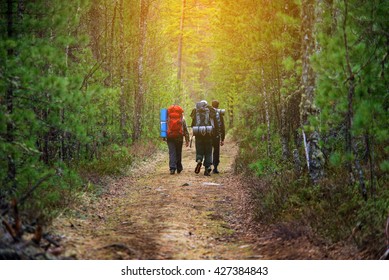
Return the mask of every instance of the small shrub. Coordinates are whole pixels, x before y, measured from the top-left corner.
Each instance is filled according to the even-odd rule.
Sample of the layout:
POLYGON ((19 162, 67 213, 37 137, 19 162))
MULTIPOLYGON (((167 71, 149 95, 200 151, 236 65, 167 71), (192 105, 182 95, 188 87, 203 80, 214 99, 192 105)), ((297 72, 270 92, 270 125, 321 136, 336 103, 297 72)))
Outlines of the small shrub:
POLYGON ((272 160, 268 158, 264 158, 253 163, 249 164, 249 168, 256 174, 256 176, 260 177, 265 174, 270 174, 275 173, 279 171, 279 168, 276 163, 272 160))
MULTIPOLYGON (((240 149, 235 164, 235 171, 246 175, 245 180, 254 213, 254 217, 258 222, 275 223, 286 222, 297 223, 308 228, 321 242, 325 242, 329 245, 339 242, 344 242, 355 245, 360 251, 364 251, 367 258, 378 258, 385 248, 385 240, 384 229, 389 210, 389 190, 387 186, 387 175, 376 170, 375 188, 371 188, 369 180, 364 180, 368 191, 368 201, 364 200, 358 182, 350 183, 350 175, 344 166, 348 159, 343 153, 332 152, 326 170, 326 176, 316 185, 312 185, 306 172, 302 174, 295 173, 291 164, 281 160, 281 155, 279 141, 272 141, 272 157, 267 157, 266 143, 256 143, 263 133, 261 129, 257 129, 250 135, 241 134, 240 149)), ((369 170, 367 166, 363 166, 363 170, 369 170)))
POLYGON ((115 175, 119 175, 123 173, 124 168, 128 167, 133 161, 133 157, 131 153, 130 149, 124 146, 119 146, 115 144, 105 148, 101 152, 99 158, 96 158, 90 161, 84 161, 80 166, 81 173, 84 177, 88 177, 91 175, 102 177, 102 176, 115 175))

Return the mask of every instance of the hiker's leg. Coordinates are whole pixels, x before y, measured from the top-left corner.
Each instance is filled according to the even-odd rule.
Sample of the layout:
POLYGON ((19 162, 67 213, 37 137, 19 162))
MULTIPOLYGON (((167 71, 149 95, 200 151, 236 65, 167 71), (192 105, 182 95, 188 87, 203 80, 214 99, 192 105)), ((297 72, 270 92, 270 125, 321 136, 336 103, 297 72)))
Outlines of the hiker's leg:
POLYGON ((212 138, 206 138, 204 142, 204 152, 205 156, 204 165, 207 169, 210 169, 210 167, 212 164, 212 138))
POLYGON ((203 160, 205 150, 204 147, 204 139, 201 137, 197 136, 195 140, 196 152, 196 162, 198 162, 200 160, 201 163, 203 160))
POLYGON ((212 138, 213 154, 213 164, 216 169, 217 167, 220 162, 220 138, 218 137, 214 137, 212 138))
POLYGON ((175 170, 177 169, 176 162, 176 147, 175 140, 173 139, 169 139, 168 137, 167 142, 169 150, 169 166, 170 170, 175 170))
POLYGON ((198 136, 197 136, 195 140, 196 150, 196 160, 197 164, 195 169, 195 173, 197 174, 199 173, 201 168, 204 155, 204 147, 203 138, 198 136))
POLYGON ((181 140, 177 140, 176 143, 176 163, 177 171, 180 172, 183 170, 182 161, 182 153, 183 141, 181 140))

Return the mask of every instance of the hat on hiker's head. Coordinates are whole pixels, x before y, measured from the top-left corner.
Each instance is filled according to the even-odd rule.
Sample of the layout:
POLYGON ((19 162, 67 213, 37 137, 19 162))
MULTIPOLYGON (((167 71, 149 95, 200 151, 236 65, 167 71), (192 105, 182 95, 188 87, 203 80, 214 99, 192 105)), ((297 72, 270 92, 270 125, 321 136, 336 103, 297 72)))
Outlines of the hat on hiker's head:
POLYGON ((208 105, 207 101, 205 100, 201 100, 200 102, 206 104, 204 105, 208 105))

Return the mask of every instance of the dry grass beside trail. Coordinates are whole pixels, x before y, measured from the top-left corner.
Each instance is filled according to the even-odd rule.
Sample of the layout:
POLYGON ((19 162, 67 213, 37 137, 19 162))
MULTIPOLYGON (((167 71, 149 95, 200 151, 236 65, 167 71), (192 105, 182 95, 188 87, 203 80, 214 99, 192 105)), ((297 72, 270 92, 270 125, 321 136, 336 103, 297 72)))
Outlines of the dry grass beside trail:
POLYGON ((221 151, 222 156, 220 166, 221 174, 209 177, 194 173, 195 163, 195 148, 183 148, 183 163, 184 169, 181 174, 170 175, 168 165, 168 153, 159 153, 132 171, 131 175, 109 181, 104 194, 98 198, 84 197, 84 204, 75 209, 76 216, 57 218, 52 230, 63 236, 63 245, 66 250, 66 255, 82 259, 188 259, 192 260, 211 259, 323 259, 321 248, 313 245, 304 235, 290 239, 277 235, 277 227, 258 225, 253 223, 251 216, 252 206, 239 176, 233 174, 233 165, 237 150, 236 143, 227 140, 221 151))

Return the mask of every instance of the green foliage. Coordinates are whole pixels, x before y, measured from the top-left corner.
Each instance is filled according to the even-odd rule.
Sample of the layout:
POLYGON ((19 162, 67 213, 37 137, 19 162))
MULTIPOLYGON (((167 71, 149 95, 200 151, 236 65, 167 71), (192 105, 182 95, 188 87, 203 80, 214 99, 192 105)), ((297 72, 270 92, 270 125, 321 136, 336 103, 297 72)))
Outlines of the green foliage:
POLYGON ((389 172, 389 160, 384 160, 386 161, 383 161, 380 165, 381 170, 385 172, 389 172))
POLYGON ((257 208, 257 216, 272 221, 278 218, 288 220, 303 220, 322 236, 334 241, 351 238, 362 248, 366 243, 378 250, 372 238, 383 241, 378 233, 382 228, 388 209, 386 201, 388 186, 385 182, 388 178, 388 103, 387 46, 384 34, 389 24, 383 15, 389 7, 387 1, 330 1, 316 7, 316 22, 314 33, 318 51, 309 60, 315 71, 314 104, 309 103, 309 124, 303 127, 306 135, 316 130, 321 136, 319 143, 327 163, 325 177, 320 184, 313 187, 305 176, 305 153, 302 141, 300 116, 303 109, 299 103, 307 97, 302 84, 302 63, 301 42, 307 38, 301 38, 299 27, 302 22, 299 14, 309 1, 274 1, 270 3, 263 1, 248 1, 228 3, 219 8, 219 17, 214 24, 219 28, 214 40, 221 45, 216 51, 216 58, 212 65, 212 76, 216 93, 222 99, 227 99, 229 92, 239 92, 232 104, 234 112, 234 133, 241 146, 235 167, 236 171, 260 176, 262 183, 254 184, 252 196, 257 208), (291 154, 281 157, 283 147, 295 149, 303 165, 291 170, 292 165, 297 164, 291 154), (267 113, 270 117, 271 152, 268 156, 268 135, 267 113), (368 189, 368 202, 364 201, 361 195, 361 181, 368 189), (370 220, 363 215, 370 215, 370 220))
MULTIPOLYGON (((71 44, 75 44, 76 38, 71 35, 72 29, 78 22, 80 16, 76 11, 83 8, 81 1, 52 1, 50 6, 46 7, 47 1, 37 1, 33 3, 26 3, 19 12, 24 16, 18 16, 16 2, 12 2, 11 9, 7 11, 12 14, 12 22, 4 29, 0 29, 0 49, 8 51, 0 53, 0 60, 4 62, 0 67, 2 78, 0 84, 0 109, 2 117, 0 127, 0 178, 1 184, 0 191, 2 198, 6 201, 15 196, 20 197, 44 175, 60 167, 63 171, 61 179, 51 179, 43 183, 34 193, 34 197, 40 199, 33 199, 27 204, 37 216, 54 212, 74 198, 74 193, 69 189, 76 189, 80 182, 72 171, 61 163, 65 160, 69 160, 70 155, 64 153, 74 147, 68 142, 70 134, 75 142, 83 142, 83 125, 80 118, 75 116, 82 114, 87 98, 79 90, 81 77, 67 69, 73 64, 64 50, 71 44), (69 22, 65 20, 71 13, 73 19, 69 22), (67 195, 65 199, 61 195, 67 195)), ((9 20, 2 13, 0 18, 1 24, 9 20)), ((2 12, 10 8, 1 4, 2 12)))
MULTIPOLYGON (((240 149, 235 168, 237 172, 245 172, 254 178, 260 176, 263 181, 252 194, 257 205, 258 215, 273 220, 278 217, 289 219, 299 218, 333 240, 348 238, 357 225, 363 227, 358 236, 351 235, 359 245, 378 237, 378 230, 388 208, 388 191, 389 115, 387 35, 389 2, 381 0, 371 1, 342 0, 326 1, 316 8, 317 15, 300 15, 309 1, 286 0, 230 1, 187 0, 183 27, 182 79, 177 78, 177 54, 182 2, 174 0, 163 1, 135 0, 111 1, 58 1, 25 1, 23 8, 12 0, 12 22, 8 22, 7 12, 0 15, 0 199, 7 201, 14 197, 20 197, 45 174, 62 169, 61 177, 55 176, 44 182, 24 206, 26 210, 31 209, 31 215, 52 217, 75 199, 83 184, 77 172, 86 177, 119 174, 129 165, 150 154, 159 146, 166 147, 159 139, 159 109, 179 102, 187 117, 195 101, 219 99, 221 108, 227 109, 226 120, 232 136, 239 142, 240 149), (309 107, 311 118, 303 130, 308 134, 315 130, 320 132, 320 145, 328 162, 325 179, 318 186, 311 186, 304 173, 305 165, 296 167, 291 151, 295 149, 300 162, 305 162, 305 153, 302 141, 302 115, 309 107), (307 20, 316 18, 313 38, 308 38, 317 43, 315 55, 303 58, 301 26, 307 20), (310 64, 315 71, 314 99, 307 104, 303 102, 307 97, 302 68, 310 64), (353 182, 362 178, 369 191, 367 203, 360 198, 360 187, 353 182), (353 180, 349 179, 350 167, 354 172, 353 180)), ((0 11, 8 11, 4 0, 0 5, 0 11)))
POLYGON ((343 174, 337 174, 332 181, 327 181, 314 187, 310 184, 308 178, 302 177, 297 179, 292 171, 284 171, 282 175, 262 175, 261 179, 248 179, 247 183, 251 197, 251 200, 255 207, 256 218, 261 222, 278 222, 283 221, 292 223, 297 220, 300 225, 308 226, 329 244, 343 241, 351 238, 360 249, 368 251, 372 258, 378 258, 384 242, 383 226, 387 216, 389 190, 382 191, 377 198, 364 202, 360 194, 359 186, 348 187, 343 174))
POLYGON ((384 244, 383 232, 384 222, 387 218, 389 206, 389 192, 385 192, 380 194, 379 199, 371 200, 367 203, 362 204, 356 218, 357 224, 359 227, 359 232, 357 233, 356 240, 360 246, 367 250, 371 254, 375 255, 375 258, 379 258, 383 252, 382 251, 384 248, 383 244, 384 244))
POLYGON ((99 176, 120 175, 124 174, 126 168, 132 164, 133 158, 128 148, 114 144, 104 148, 98 158, 93 158, 95 159, 81 163, 79 167, 80 172, 89 176, 99 176))
MULTIPOLYGON (((349 64, 355 76, 355 91, 352 102, 352 135, 356 137, 366 134, 380 143, 385 143, 389 138, 387 127, 388 123, 388 111, 383 108, 388 102, 387 88, 388 80, 382 74, 387 68, 387 63, 382 64, 382 55, 388 51, 378 31, 387 29, 387 22, 380 15, 381 10, 389 7, 385 1, 367 2, 362 4, 357 1, 348 1, 348 10, 347 15, 343 1, 334 1, 332 9, 336 9, 341 13, 334 19, 330 9, 324 11, 324 21, 319 27, 320 32, 318 36, 322 51, 315 56, 314 61, 315 68, 318 74, 317 85, 317 102, 321 111, 321 123, 324 130, 328 131, 330 127, 338 127, 345 122, 345 117, 349 109, 350 99, 348 95, 349 89, 348 81, 350 74, 346 70, 349 64), (343 25, 345 17, 347 21, 346 29, 343 25), (347 35, 347 50, 344 40, 347 35), (368 31, 376 28, 377 33, 368 31)), ((376 159, 380 161, 385 160, 385 154, 376 159)))
POLYGON ((330 164, 335 167, 341 167, 344 162, 344 160, 341 153, 339 152, 333 152, 335 153, 331 154, 330 159, 330 164))
MULTIPOLYGON (((0 60, 4 62, 0 66, 0 199, 6 201, 15 196, 21 196, 45 174, 59 168, 64 171, 61 177, 44 182, 26 207, 31 207, 38 216, 42 213, 52 218, 57 211, 75 199, 76 193, 69 190, 79 190, 82 183, 78 173, 88 180, 93 173, 95 177, 119 174, 139 156, 155 151, 155 146, 149 145, 148 139, 159 139, 159 109, 180 100, 184 108, 191 107, 193 103, 187 95, 177 98, 179 90, 171 50, 176 50, 176 44, 169 32, 159 32, 173 28, 177 21, 174 16, 162 17, 158 14, 164 7, 179 10, 181 5, 170 6, 160 2, 148 6, 147 21, 147 37, 143 47, 143 65, 138 65, 142 36, 139 26, 140 13, 138 0, 108 1, 53 1, 41 0, 27 3, 22 7, 12 1, 12 24, 9 25, 6 11, 0 15, 0 60), (133 143, 135 119, 141 119, 142 143, 133 143), (140 103, 136 96, 141 86, 146 90, 140 103), (139 72, 142 67, 143 86, 139 84, 139 72), (135 145, 140 153, 134 153, 130 145, 135 145), (136 116, 137 112, 142 112, 141 117, 136 116)), ((7 11, 7 3, 1 1, 0 10, 7 11)))
POLYGON ((279 169, 274 161, 270 159, 266 158, 267 159, 259 160, 249 165, 249 168, 255 172, 256 176, 260 177, 261 176, 265 174, 274 173, 278 171, 279 169))
MULTIPOLYGON (((48 1, 42 0, 28 3, 19 10, 15 1, 11 10, 13 22, 11 26, 13 36, 9 37, 6 13, 0 14, 0 60, 5 63, 0 64, 0 186, 0 196, 2 204, 14 197, 22 197, 44 174, 61 169, 61 177, 55 176, 42 183, 25 205, 25 210, 30 209, 31 219, 43 215, 48 222, 62 208, 72 203, 81 189, 82 181, 75 170, 81 161, 99 165, 102 175, 114 173, 132 162, 132 157, 122 145, 123 135, 118 120, 120 116, 120 90, 116 85, 108 86, 102 82, 107 80, 107 70, 95 55, 97 50, 89 47, 90 42, 83 34, 88 34, 85 18, 89 12, 88 1, 48 1)), ((0 9, 5 12, 8 7, 2 2, 0 9)))

